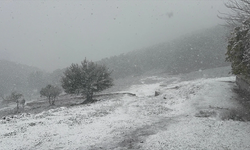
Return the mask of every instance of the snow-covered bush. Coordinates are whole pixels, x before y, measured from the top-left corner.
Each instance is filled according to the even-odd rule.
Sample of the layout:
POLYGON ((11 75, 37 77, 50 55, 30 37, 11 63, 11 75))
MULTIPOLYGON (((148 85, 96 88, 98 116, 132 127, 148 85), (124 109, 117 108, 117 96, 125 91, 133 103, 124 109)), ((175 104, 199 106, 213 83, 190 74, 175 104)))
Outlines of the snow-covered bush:
POLYGON ((250 30, 249 32, 250 26, 250 19, 244 21, 241 26, 235 27, 229 38, 228 43, 227 51, 226 56, 227 56, 226 59, 227 61, 231 62, 232 69, 232 73, 236 75, 243 75, 246 77, 250 77, 250 30))

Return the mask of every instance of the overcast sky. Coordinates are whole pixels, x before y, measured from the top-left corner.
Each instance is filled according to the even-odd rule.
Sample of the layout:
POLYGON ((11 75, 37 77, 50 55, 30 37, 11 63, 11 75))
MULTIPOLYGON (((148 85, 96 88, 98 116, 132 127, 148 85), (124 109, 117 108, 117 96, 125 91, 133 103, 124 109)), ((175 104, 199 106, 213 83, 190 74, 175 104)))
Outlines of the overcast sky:
POLYGON ((0 1, 0 58, 14 61, 20 63, 38 67, 48 71, 53 71, 54 69, 67 67, 72 63, 78 63, 85 58, 95 61, 107 57, 146 47, 161 42, 165 42, 191 32, 202 29, 214 26, 222 22, 217 17, 218 11, 226 11, 222 0, 157 0, 131 0, 113 1, 99 0, 93 1, 81 0, 75 1, 63 0, 57 1, 45 0, 41 1, 37 0, 33 1, 15 1, 0 1))

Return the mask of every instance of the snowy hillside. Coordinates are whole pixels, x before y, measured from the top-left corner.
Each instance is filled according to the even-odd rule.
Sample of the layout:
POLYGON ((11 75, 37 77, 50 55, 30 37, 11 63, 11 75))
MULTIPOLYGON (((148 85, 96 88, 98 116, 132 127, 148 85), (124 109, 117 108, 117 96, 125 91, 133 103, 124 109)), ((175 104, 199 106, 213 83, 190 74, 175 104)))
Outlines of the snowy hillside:
POLYGON ((214 149, 218 150, 231 149, 243 150, 250 149, 250 123, 246 122, 247 118, 243 115, 237 114, 238 118, 232 117, 239 111, 244 108, 235 100, 237 96, 232 90, 235 85, 235 77, 229 77, 205 79, 201 79, 190 81, 182 81, 178 78, 162 78, 154 76, 146 78, 140 80, 141 84, 131 86, 128 91, 137 95, 131 96, 127 95, 101 101, 93 104, 73 107, 69 108, 59 108, 34 115, 28 114, 19 115, 9 119, 0 121, 0 147, 3 149, 37 149, 41 150, 54 149, 66 149, 70 150, 74 149, 85 150, 112 149, 120 150, 131 149, 153 150, 168 149, 214 149), (158 82, 147 85, 145 81, 150 79, 158 82), (160 91, 160 96, 154 96, 155 91, 160 91))
POLYGON ((195 32, 168 42, 156 44, 149 47, 138 50, 135 50, 128 53, 110 57, 111 58, 105 58, 97 63, 104 64, 113 71, 112 76, 115 78, 121 78, 132 75, 135 76, 141 75, 151 71, 160 71, 165 72, 169 74, 174 74, 187 73, 195 71, 226 66, 231 65, 225 61, 226 47, 227 43, 225 39, 229 31, 221 26, 216 26, 211 28, 195 32))

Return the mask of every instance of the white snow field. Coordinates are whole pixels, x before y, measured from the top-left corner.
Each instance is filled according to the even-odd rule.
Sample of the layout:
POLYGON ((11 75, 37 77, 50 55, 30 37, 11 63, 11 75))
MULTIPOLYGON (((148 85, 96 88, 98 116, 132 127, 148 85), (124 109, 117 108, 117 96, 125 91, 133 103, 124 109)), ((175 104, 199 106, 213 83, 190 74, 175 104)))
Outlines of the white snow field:
POLYGON ((131 86, 128 91, 137 95, 131 96, 127 95, 116 98, 103 100, 92 104, 66 108, 59 108, 43 112, 35 115, 27 114, 18 115, 8 121, 4 120, 0 120, 0 149, 7 150, 57 150, 61 149, 70 150, 114 150, 138 149, 145 150, 243 150, 250 149, 250 123, 246 121, 241 121, 225 119, 225 114, 231 110, 241 109, 241 105, 234 100, 235 94, 232 90, 235 85, 235 77, 229 77, 205 79, 201 79, 190 81, 181 81, 174 78, 159 78, 155 77, 150 77, 158 82, 149 85, 144 83, 145 79, 141 80, 143 84, 131 86), (155 91, 160 91, 160 96, 154 96, 155 91), (171 84, 166 83, 171 80, 171 84))

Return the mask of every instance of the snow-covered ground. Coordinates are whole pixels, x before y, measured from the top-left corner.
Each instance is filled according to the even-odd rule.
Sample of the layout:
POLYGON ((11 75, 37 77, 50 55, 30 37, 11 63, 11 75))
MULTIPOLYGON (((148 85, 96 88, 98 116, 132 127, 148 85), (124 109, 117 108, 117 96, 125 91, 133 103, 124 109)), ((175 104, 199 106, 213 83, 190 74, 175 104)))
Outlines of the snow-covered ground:
POLYGON ((179 149, 184 150, 192 149, 239 150, 250 149, 250 123, 225 119, 225 112, 241 108, 240 104, 233 100, 235 95, 232 89, 234 85, 235 77, 214 78, 208 79, 201 79, 190 81, 181 81, 177 78, 158 78, 156 76, 148 78, 142 79, 140 84, 131 86, 128 91, 137 95, 131 96, 127 95, 111 99, 104 100, 93 104, 73 107, 69 108, 59 108, 34 115, 25 114, 16 116, 8 121, 4 120, 0 120, 0 149, 26 150, 31 149, 44 150, 53 149, 66 149, 70 150, 74 149, 83 150, 113 149, 120 150, 131 149, 154 150, 179 149), (150 79, 158 82, 150 84, 145 83, 150 79), (159 91, 161 95, 154 97, 155 91, 159 91))

